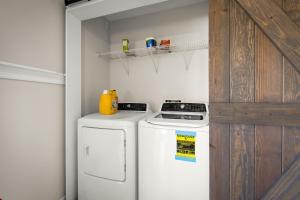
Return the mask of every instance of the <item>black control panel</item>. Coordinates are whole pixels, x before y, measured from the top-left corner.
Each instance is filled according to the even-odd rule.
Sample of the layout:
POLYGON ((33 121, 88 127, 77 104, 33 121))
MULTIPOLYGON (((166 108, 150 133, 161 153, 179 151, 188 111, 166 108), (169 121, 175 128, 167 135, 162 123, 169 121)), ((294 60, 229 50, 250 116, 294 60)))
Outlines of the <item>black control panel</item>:
POLYGON ((135 111, 147 111, 147 104, 141 103, 118 103, 118 110, 122 110, 135 111))
POLYGON ((65 0, 65 5, 67 6, 76 2, 85 1, 90 1, 88 0, 65 0))
POLYGON ((161 111, 168 111, 185 112, 207 112, 205 104, 197 103, 164 103, 162 106, 161 111))

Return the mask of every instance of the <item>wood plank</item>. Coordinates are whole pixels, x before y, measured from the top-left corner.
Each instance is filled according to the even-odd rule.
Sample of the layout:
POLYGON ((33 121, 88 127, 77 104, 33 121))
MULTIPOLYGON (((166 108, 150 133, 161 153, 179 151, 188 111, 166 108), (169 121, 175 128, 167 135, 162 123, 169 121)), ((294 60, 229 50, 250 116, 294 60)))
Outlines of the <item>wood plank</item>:
MULTIPOLYGON (((284 127, 283 130, 283 139, 284 143, 283 148, 283 171, 285 171, 290 164, 299 154, 300 156, 300 126, 296 127, 284 127)), ((284 81, 284 102, 291 103, 300 103, 300 73, 299 75, 287 60, 285 60, 284 65, 284 74, 285 78, 284 81)))
POLYGON ((231 181, 231 193, 230 191, 231 196, 230 200, 249 200, 254 199, 254 185, 255 181, 254 162, 254 126, 244 125, 230 125, 231 139, 231 149, 230 153, 231 157, 230 161, 231 165, 230 167, 231 181))
POLYGON ((254 102, 254 72, 255 68, 254 59, 255 42, 254 37, 254 23, 238 4, 233 0, 231 0, 231 10, 230 21, 231 25, 230 36, 231 47, 230 64, 230 102, 254 102))
POLYGON ((229 45, 229 0, 210 0, 209 3, 209 31, 210 39, 209 46, 210 44, 209 53, 209 72, 210 76, 209 81, 209 96, 211 102, 229 102, 229 60, 230 56, 229 45))
POLYGON ((298 0, 284 0, 284 4, 283 7, 285 11, 288 15, 294 22, 300 26, 300 1, 298 0))
POLYGON ((283 101, 287 103, 300 103, 300 76, 292 66, 292 65, 288 60, 284 60, 284 96, 283 101))
POLYGON ((281 9, 283 5, 283 0, 273 0, 273 2, 277 4, 281 9))
POLYGON ((300 158, 298 157, 295 161, 270 190, 268 192, 262 199, 263 200, 272 200, 276 199, 285 200, 293 200, 300 199, 300 158))
POLYGON ((255 141, 255 171, 255 193, 256 199, 260 199, 269 189, 272 185, 281 175, 281 141, 282 143, 281 136, 281 127, 271 126, 256 126, 255 141))
POLYGON ((255 66, 255 98, 256 102, 282 102, 283 84, 283 56, 272 43, 258 27, 256 27, 255 32, 256 37, 255 66))
MULTIPOLYGON (((283 146, 283 171, 286 171, 288 167, 293 161, 300 153, 300 127, 284 127, 283 129, 284 133, 283 138, 284 143, 283 146)), ((300 103, 300 74, 297 74, 291 63, 288 60, 284 59, 284 96, 283 101, 287 103, 300 103)), ((289 15, 292 20, 300 26, 300 1, 296 0, 285 0, 283 6, 285 12, 289 15)))
MULTIPOLYGON (((211 0, 209 3, 209 35, 210 39, 209 60, 209 89, 210 102, 229 102, 229 60, 230 56, 229 41, 229 0, 211 0)), ((220 124, 210 123, 210 141, 211 145, 210 152, 210 200, 217 200, 221 199, 228 200, 230 199, 229 192, 230 194, 229 161, 230 163, 229 154, 230 143, 229 124, 220 124)))
MULTIPOLYGON (((282 102, 283 90, 283 57, 282 55, 266 35, 256 25, 255 33, 256 37, 255 44, 255 101, 267 103, 268 102, 282 102)), ((255 128, 255 150, 256 148, 255 157, 255 198, 260 199, 268 190, 276 179, 280 178, 282 163, 282 127, 278 126, 265 126, 257 125, 255 128)), ((277 5, 282 7, 282 2, 277 0, 272 0, 277 5)))
MULTIPOLYGON (((286 59, 284 59, 284 102, 291 103, 300 103, 300 74, 297 74, 291 63, 286 59)), ((284 10, 299 27, 300 27, 300 1, 296 0, 285 0, 283 4, 283 8, 284 10)))
POLYGON ((210 103, 210 122, 221 123, 249 124, 272 125, 277 125, 300 126, 300 104, 292 104, 270 103, 210 103))
POLYGON ((230 190, 230 178, 229 180, 230 163, 229 165, 230 160, 229 155, 230 145, 229 124, 220 124, 210 123, 210 200, 218 200, 222 199, 225 200, 229 200, 230 198, 229 194, 230 190))
POLYGON ((278 48, 281 52, 294 66, 296 70, 300 73, 300 29, 278 5, 271 0, 236 0, 246 11, 252 18, 256 23, 278 48))
POLYGON ((285 171, 291 164, 294 160, 296 157, 300 155, 300 128, 298 127, 285 127, 284 142, 283 149, 284 147, 283 156, 284 154, 283 161, 283 167, 285 171))
MULTIPOLYGON (((230 102, 254 102, 254 47, 255 42, 254 37, 254 23, 235 0, 231 0, 230 3, 230 69, 230 102)), ((230 194, 230 200, 249 200, 254 199, 254 126, 244 125, 231 125, 230 128, 230 194)))

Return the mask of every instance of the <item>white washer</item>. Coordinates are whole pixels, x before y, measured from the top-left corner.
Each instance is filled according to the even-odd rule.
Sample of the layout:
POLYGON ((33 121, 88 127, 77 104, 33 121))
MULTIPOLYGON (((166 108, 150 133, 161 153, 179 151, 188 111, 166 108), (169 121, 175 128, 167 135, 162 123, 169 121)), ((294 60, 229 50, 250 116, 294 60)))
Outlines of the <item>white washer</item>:
POLYGON ((139 122, 139 200, 209 200, 209 120, 206 104, 190 103, 164 103, 162 107, 162 111, 154 114, 139 122))
POLYGON ((79 119, 78 124, 78 192, 79 200, 137 200, 137 124, 139 120, 149 114, 148 104, 125 103, 119 105, 119 110, 116 114, 112 115, 91 114, 79 119))

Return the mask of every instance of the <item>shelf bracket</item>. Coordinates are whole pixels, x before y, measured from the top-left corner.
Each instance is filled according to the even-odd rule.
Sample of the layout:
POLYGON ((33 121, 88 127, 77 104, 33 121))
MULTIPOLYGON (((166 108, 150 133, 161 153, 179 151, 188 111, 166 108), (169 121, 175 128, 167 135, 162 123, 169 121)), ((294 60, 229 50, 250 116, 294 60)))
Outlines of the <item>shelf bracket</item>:
POLYGON ((125 71, 129 77, 130 72, 129 63, 128 62, 128 58, 126 57, 127 58, 122 58, 121 54, 118 54, 119 59, 121 62, 125 71))
POLYGON ((192 50, 188 51, 184 50, 182 55, 183 55, 184 62, 186 71, 188 71, 191 63, 192 58, 194 54, 194 51, 196 50, 192 50))
POLYGON ((159 54, 153 54, 152 50, 149 50, 148 53, 149 54, 155 68, 156 75, 157 73, 158 75, 159 63, 159 54))

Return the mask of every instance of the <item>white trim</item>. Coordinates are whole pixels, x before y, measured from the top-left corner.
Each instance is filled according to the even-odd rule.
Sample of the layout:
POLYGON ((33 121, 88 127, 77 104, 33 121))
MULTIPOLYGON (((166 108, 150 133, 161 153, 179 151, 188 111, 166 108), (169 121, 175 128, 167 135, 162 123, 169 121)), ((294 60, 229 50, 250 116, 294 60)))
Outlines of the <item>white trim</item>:
POLYGON ((65 196, 64 196, 59 199, 60 200, 66 200, 65 196))
POLYGON ((65 131, 66 129, 65 138, 65 154, 66 190, 66 200, 73 200, 77 199, 77 121, 81 116, 81 20, 77 18, 71 14, 67 12, 66 15, 66 30, 65 51, 66 72, 67 76, 66 76, 65 111, 65 131))
POLYGON ((0 79, 7 79, 18 80, 36 82, 65 85, 65 75, 61 73, 53 72, 55 71, 46 70, 34 67, 21 65, 17 64, 0 61, 0 79))

